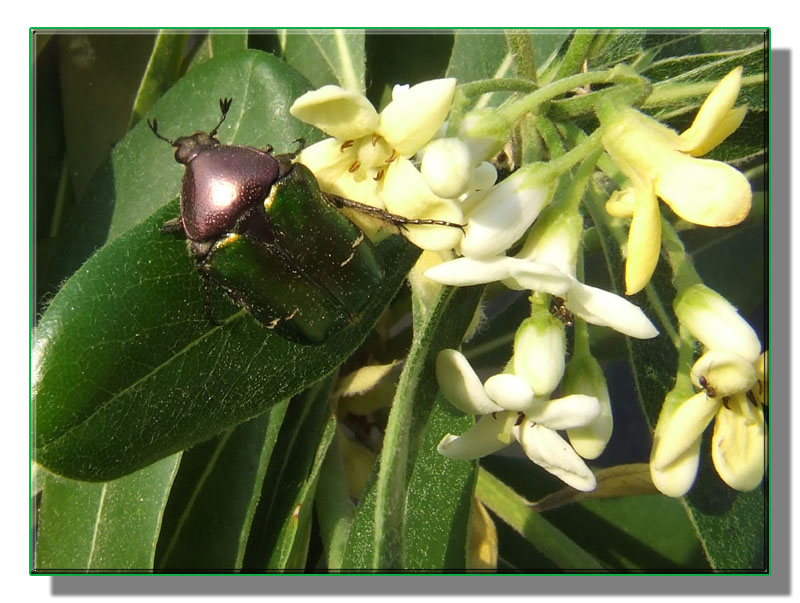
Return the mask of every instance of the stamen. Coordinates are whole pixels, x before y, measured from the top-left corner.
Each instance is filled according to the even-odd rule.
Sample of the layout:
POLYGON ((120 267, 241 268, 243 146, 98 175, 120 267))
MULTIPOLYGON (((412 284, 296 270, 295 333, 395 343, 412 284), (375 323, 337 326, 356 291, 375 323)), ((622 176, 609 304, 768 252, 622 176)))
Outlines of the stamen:
POLYGON ((396 149, 392 149, 392 153, 385 161, 385 163, 389 164, 394 161, 397 157, 398 155, 396 149))
POLYGON ((353 146, 354 142, 353 140, 346 140, 340 147, 340 152, 344 152, 344 150, 348 148, 353 146))
POLYGON ((371 143, 374 147, 380 139, 381 137, 379 134, 375 133, 374 133, 372 137, 371 143))
POLYGON ((376 174, 376 175, 374 178, 375 181, 378 181, 382 179, 384 175, 384 169, 382 168, 380 168, 376 174))
POLYGON ((348 172, 353 173, 359 169, 361 165, 361 161, 356 160, 348 169, 348 172))

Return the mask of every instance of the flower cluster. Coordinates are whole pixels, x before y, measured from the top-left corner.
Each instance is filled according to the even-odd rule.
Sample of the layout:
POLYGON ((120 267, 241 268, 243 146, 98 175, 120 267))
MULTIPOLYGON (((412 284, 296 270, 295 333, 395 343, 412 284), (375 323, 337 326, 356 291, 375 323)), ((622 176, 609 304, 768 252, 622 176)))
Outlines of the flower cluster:
MULTIPOLYGON (((313 171, 324 191, 406 217, 463 224, 463 231, 449 226, 410 226, 406 236, 425 251, 413 278, 423 298, 431 283, 462 286, 500 282, 510 289, 530 291, 532 314, 516 331, 513 357, 504 371, 482 382, 461 352, 445 349, 437 358, 436 373, 442 392, 455 407, 479 419, 464 435, 446 435, 437 448, 442 455, 458 459, 476 459, 517 441, 531 460, 578 490, 593 490, 597 481, 583 459, 597 458, 609 440, 613 423, 609 397, 602 370, 590 353, 584 324, 567 364, 564 325, 546 309, 554 300, 566 315, 637 338, 655 338, 657 329, 640 308, 618 295, 583 283, 578 270, 584 226, 579 207, 586 182, 603 148, 630 184, 609 198, 605 210, 616 218, 630 218, 625 271, 626 294, 633 294, 645 288, 655 269, 661 250, 660 198, 682 219, 702 226, 733 226, 749 214, 752 194, 746 177, 727 163, 699 158, 723 141, 742 123, 748 107, 733 108, 742 82, 742 69, 737 67, 712 90, 689 129, 680 134, 631 107, 600 99, 594 109, 601 123, 599 131, 550 161, 528 163, 497 184, 497 171, 487 160, 504 145, 514 128, 507 113, 485 108, 469 112, 458 125, 459 137, 442 137, 455 92, 455 79, 442 79, 394 88, 392 100, 379 114, 363 95, 329 85, 300 97, 291 108, 292 115, 323 130, 332 137, 303 150, 298 159, 313 171), (562 177, 583 159, 587 167, 568 194, 558 187, 562 177), (569 442, 557 432, 565 429, 569 442), (552 397, 559 386, 562 397, 552 397)), ((691 370, 691 381, 699 391, 693 395, 677 387, 666 399, 654 438, 651 465, 653 481, 662 492, 676 497, 689 490, 696 474, 702 432, 715 417, 712 457, 722 479, 742 491, 756 487, 763 476, 765 361, 755 334, 724 299, 699 285, 685 290, 676 302, 676 314, 684 328, 708 349, 691 370)), ((351 216, 372 238, 381 232, 370 219, 355 214, 351 216)))
POLYGON ((762 405, 767 404, 766 352, 762 353, 757 335, 730 303, 717 293, 701 284, 686 289, 676 300, 675 311, 682 326, 704 345, 705 352, 691 368, 691 381, 699 391, 688 397, 677 394, 668 397, 664 405, 655 431, 650 463, 652 480, 661 492, 671 496, 681 496, 691 488, 697 472, 702 436, 709 423, 714 420, 711 455, 715 467, 721 478, 734 489, 748 491, 758 486, 762 480, 765 469, 765 444, 766 430, 762 405))
MULTIPOLYGON (((410 159, 438 133, 449 111, 455 88, 454 78, 424 82, 412 87, 395 86, 393 100, 379 113, 363 95, 331 84, 307 93, 297 99, 289 110, 293 116, 320 129, 332 137, 304 149, 297 160, 311 169, 324 191, 410 218, 437 220, 460 224, 463 219, 461 209, 454 201, 435 194, 410 159)), ((444 226, 411 226, 406 233, 410 241, 425 249, 444 250, 453 248, 461 237, 460 229, 444 226)), ((368 233, 375 234, 375 224, 355 212, 351 217, 368 233)))
POLYGON ((691 127, 680 135, 657 121, 631 108, 606 110, 599 113, 604 126, 603 145, 615 163, 630 182, 630 186, 612 195, 605 208, 614 217, 631 218, 627 250, 626 277, 626 294, 633 294, 644 288, 655 270, 661 247, 661 217, 657 198, 662 199, 680 218, 698 225, 724 227, 740 223, 750 212, 752 193, 749 183, 743 174, 726 163, 695 158, 709 152, 738 128, 745 116, 746 106, 732 108, 740 90, 742 68, 731 71, 712 91, 700 109, 691 127))
POLYGON ((479 458, 505 447, 515 439, 532 461, 576 489, 586 491, 596 488, 596 479, 579 454, 556 431, 587 428, 603 414, 603 405, 598 397, 584 394, 572 394, 557 398, 549 397, 559 384, 564 373, 565 339, 563 326, 547 313, 537 318, 529 318, 516 333, 514 356, 507 372, 492 376, 483 385, 463 354, 455 350, 443 350, 437 358, 436 372, 443 394, 457 408, 466 413, 480 416, 477 423, 468 431, 458 437, 447 433, 438 446, 439 452, 448 457, 462 460, 479 458))

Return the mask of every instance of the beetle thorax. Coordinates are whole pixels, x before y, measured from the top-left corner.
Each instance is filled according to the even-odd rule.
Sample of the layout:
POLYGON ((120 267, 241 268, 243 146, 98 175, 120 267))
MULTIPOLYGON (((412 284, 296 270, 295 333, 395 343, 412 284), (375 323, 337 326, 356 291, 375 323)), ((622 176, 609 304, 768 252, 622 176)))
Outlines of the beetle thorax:
POLYGON ((272 156, 265 152, 249 147, 226 146, 218 145, 201 147, 187 164, 181 191, 181 215, 185 231, 189 239, 196 241, 205 241, 219 237, 232 228, 239 216, 249 207, 265 200, 279 175, 279 164, 272 156))

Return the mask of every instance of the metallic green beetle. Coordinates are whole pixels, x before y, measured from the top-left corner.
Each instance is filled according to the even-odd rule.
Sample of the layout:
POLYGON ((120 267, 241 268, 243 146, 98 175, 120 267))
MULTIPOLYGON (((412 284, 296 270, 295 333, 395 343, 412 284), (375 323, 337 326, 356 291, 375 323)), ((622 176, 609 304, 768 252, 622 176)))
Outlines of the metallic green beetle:
POLYGON ((369 213, 402 229, 407 224, 433 224, 462 227, 448 222, 404 218, 354 201, 323 193, 312 173, 304 165, 292 162, 296 154, 272 156, 270 147, 263 149, 221 144, 216 135, 230 108, 232 99, 222 99, 220 103, 222 118, 209 134, 201 132, 171 140, 159 134, 157 120, 147 121, 155 135, 175 147, 175 159, 186 167, 181 187, 180 217, 165 224, 161 232, 184 232, 195 264, 206 285, 206 310, 211 322, 210 287, 217 285, 236 303, 250 312, 261 324, 296 342, 314 345, 323 342, 335 332, 357 321, 368 302, 370 293, 384 276, 370 240, 338 209, 345 207, 369 213))

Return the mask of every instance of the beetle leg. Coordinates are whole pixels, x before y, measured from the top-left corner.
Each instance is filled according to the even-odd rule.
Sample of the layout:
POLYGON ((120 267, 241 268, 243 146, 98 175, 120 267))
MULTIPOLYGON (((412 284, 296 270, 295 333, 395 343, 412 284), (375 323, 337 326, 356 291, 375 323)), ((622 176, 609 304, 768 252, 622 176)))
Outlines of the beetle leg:
POLYGON ((161 235, 182 232, 184 228, 180 217, 169 220, 164 223, 161 228, 161 235))
POLYGON ((352 209, 389 223, 401 230, 406 230, 407 225, 435 225, 452 227, 461 229, 463 233, 465 225, 440 220, 408 218, 391 213, 385 210, 339 196, 323 192, 323 196, 333 205, 339 209, 344 208, 352 209))

